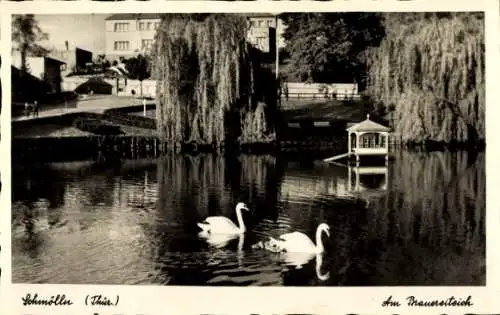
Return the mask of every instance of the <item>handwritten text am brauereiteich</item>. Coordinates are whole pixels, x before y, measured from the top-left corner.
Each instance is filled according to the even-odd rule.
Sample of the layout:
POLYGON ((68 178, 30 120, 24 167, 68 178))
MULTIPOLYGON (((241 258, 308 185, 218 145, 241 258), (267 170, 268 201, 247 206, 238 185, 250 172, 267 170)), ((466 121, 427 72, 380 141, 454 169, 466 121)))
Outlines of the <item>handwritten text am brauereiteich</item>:
MULTIPOLYGON (((412 307, 469 307, 473 306, 472 299, 470 295, 465 298, 451 296, 445 299, 423 299, 413 296, 407 296, 405 299, 405 305, 412 307)), ((390 296, 382 302, 382 307, 399 307, 403 303, 398 300, 393 298, 393 296, 390 296)))

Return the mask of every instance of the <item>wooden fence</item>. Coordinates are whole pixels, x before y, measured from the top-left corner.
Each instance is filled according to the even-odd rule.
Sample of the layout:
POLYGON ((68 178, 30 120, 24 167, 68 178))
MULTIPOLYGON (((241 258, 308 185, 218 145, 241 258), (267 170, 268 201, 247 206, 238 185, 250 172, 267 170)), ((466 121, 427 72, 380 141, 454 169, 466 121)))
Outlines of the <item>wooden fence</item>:
POLYGON ((285 99, 289 98, 306 99, 326 99, 349 100, 357 100, 361 98, 359 93, 357 84, 353 83, 340 83, 334 84, 312 83, 302 83, 286 82, 282 84, 281 97, 285 99))

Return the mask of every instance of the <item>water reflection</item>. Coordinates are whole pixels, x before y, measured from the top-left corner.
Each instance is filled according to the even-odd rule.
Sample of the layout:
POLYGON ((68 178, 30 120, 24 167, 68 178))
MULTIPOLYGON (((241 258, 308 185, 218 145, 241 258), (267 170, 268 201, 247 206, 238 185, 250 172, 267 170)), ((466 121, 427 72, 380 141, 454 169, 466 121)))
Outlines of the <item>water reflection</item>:
POLYGON ((302 163, 271 156, 224 157, 215 155, 193 156, 168 155, 157 160, 125 161, 115 167, 101 166, 89 162, 48 164, 40 166, 15 166, 13 170, 12 251, 13 282, 36 283, 119 284, 225 285, 485 285, 485 181, 484 154, 473 155, 462 152, 411 153, 402 150, 388 166, 377 169, 350 168, 319 163, 302 163), (289 257, 251 248, 253 243, 293 231, 300 231, 312 238, 320 222, 326 222, 331 228, 331 237, 325 241, 326 252, 319 257, 289 257), (243 237, 202 239, 196 224, 208 216, 223 215, 236 222, 234 207, 238 201, 246 202, 254 214, 243 212, 248 231, 243 237))

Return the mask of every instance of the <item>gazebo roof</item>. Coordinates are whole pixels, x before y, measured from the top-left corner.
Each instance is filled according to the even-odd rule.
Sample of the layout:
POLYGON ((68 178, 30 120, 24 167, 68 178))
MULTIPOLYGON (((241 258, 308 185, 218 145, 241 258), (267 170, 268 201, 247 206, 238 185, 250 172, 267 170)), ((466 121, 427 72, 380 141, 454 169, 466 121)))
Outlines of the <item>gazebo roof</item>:
POLYGON ((347 131, 352 132, 387 132, 391 129, 387 127, 375 122, 371 120, 370 121, 370 116, 371 115, 367 114, 367 119, 359 123, 353 125, 346 129, 347 131))

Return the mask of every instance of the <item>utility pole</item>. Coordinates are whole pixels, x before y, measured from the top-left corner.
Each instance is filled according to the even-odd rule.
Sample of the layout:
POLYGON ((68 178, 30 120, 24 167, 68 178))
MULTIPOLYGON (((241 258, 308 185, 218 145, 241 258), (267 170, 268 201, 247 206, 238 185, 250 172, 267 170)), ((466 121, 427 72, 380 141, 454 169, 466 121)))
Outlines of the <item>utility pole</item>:
POLYGON ((278 14, 276 14, 275 17, 275 69, 276 79, 280 78, 279 77, 279 45, 278 26, 278 14))
POLYGON ((279 76, 279 45, 278 24, 278 18, 279 14, 276 13, 275 16, 275 75, 277 86, 277 92, 276 90, 277 96, 277 103, 279 108, 281 108, 281 90, 282 88, 279 76))

